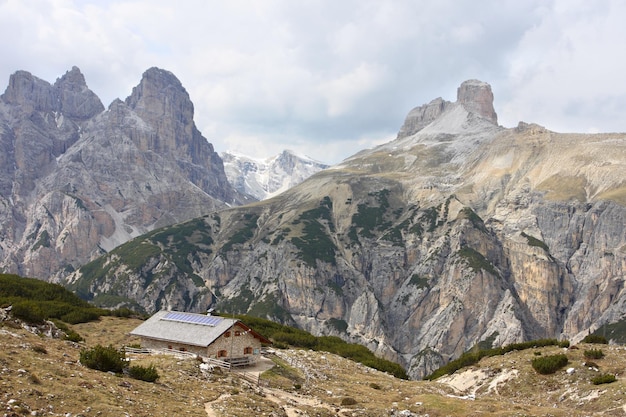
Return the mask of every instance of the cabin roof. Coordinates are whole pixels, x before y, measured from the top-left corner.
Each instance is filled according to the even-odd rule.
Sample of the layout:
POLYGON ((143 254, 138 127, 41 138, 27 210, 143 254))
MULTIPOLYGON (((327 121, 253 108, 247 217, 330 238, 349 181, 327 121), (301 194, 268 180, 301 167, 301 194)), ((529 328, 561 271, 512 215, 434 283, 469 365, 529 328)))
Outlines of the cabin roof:
POLYGON ((244 331, 252 333, 256 337, 263 343, 271 343, 271 342, 238 320, 230 318, 193 313, 162 310, 156 313, 143 323, 129 333, 132 335, 164 341, 168 341, 195 346, 207 347, 223 334, 234 326, 241 327, 244 331))

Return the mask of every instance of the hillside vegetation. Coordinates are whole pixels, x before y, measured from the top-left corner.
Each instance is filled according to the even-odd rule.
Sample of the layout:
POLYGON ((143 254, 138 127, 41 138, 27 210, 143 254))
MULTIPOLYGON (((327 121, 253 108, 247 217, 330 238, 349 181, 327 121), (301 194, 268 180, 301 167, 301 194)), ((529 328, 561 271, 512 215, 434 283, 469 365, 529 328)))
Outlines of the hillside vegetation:
POLYGON ((408 381, 399 379, 330 353, 305 349, 280 349, 271 358, 275 367, 260 374, 259 384, 249 382, 239 374, 218 371, 203 373, 196 360, 178 358, 168 355, 129 355, 133 366, 155 367, 160 378, 152 383, 90 369, 79 363, 81 349, 102 345, 124 346, 138 342, 127 334, 142 321, 136 319, 104 316, 98 321, 71 326, 86 339, 79 343, 44 337, 15 326, 14 322, 0 320, 0 404, 7 415, 92 416, 130 416, 137 417, 187 415, 214 417, 259 415, 287 417, 297 415, 322 416, 428 416, 432 417, 457 416, 543 416, 568 417, 625 415, 624 382, 619 376, 626 366, 626 352, 623 347, 603 346, 606 357, 595 361, 596 368, 590 368, 582 352, 598 345, 580 345, 577 350, 548 346, 511 352, 500 356, 485 357, 475 364, 433 381, 408 381), (549 375, 539 375, 531 366, 533 358, 565 353, 573 373, 561 370, 549 375), (595 386, 592 379, 606 374, 618 375, 616 382, 595 386))
POLYGON ((49 319, 56 319, 69 324, 75 324, 97 320, 99 317, 108 315, 129 316, 132 312, 127 309, 120 309, 114 311, 98 308, 80 298, 60 285, 48 283, 40 280, 22 277, 10 274, 0 274, 0 306, 12 306, 12 315, 29 323, 40 324, 49 319))
POLYGON ((138 339, 129 336, 129 332, 142 322, 138 319, 104 314, 89 322, 63 325, 71 332, 81 335, 80 343, 47 336, 47 326, 28 325, 21 319, 13 316, 7 306, 7 302, 31 302, 33 306, 59 303, 70 309, 94 309, 89 304, 76 298, 62 287, 9 275, 1 275, 0 344, 0 403, 7 416, 36 415, 67 416, 114 416, 196 415, 212 417, 262 415, 287 417, 298 415, 321 416, 493 416, 542 416, 569 417, 626 415, 625 384, 621 377, 626 365, 625 347, 606 344, 606 339, 592 334, 577 346, 549 339, 488 349, 477 348, 460 357, 465 363, 454 362, 431 375, 432 381, 407 381, 374 369, 359 349, 334 338, 317 338, 303 331, 253 317, 239 316, 241 320, 276 342, 275 353, 262 360, 264 367, 247 369, 246 375, 215 370, 208 372, 202 371, 197 360, 164 355, 127 355, 129 368, 151 371, 158 379, 148 382, 124 373, 116 374, 91 369, 81 363, 81 357, 102 345, 117 349, 138 343, 138 339))
POLYGON ((303 348, 333 353, 360 363, 364 365, 390 374, 401 379, 408 379, 406 372, 399 364, 383 359, 377 357, 369 350, 365 347, 361 345, 346 342, 338 337, 332 336, 325 336, 317 337, 303 330, 273 322, 265 319, 249 316, 241 315, 236 317, 260 333, 269 338, 274 342, 274 346, 282 348, 290 347, 303 348))

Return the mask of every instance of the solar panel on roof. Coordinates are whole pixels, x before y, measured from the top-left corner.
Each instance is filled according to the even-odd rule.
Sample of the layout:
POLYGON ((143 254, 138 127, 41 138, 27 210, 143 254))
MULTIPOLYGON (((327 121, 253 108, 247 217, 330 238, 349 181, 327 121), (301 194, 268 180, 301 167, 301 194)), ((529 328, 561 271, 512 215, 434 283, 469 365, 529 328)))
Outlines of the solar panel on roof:
POLYGON ((173 312, 168 312, 164 317, 163 315, 162 320, 174 321, 178 322, 196 324, 211 326, 215 326, 221 322, 223 318, 215 316, 207 316, 189 313, 173 312))

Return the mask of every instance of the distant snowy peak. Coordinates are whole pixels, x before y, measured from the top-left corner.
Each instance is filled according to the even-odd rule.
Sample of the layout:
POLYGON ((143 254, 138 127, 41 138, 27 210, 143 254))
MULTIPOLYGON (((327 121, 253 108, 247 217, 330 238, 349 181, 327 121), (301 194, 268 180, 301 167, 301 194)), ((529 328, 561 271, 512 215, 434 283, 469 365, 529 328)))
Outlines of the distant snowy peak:
POLYGON ((232 186, 239 191, 253 196, 261 200, 272 197, 298 184, 314 174, 330 166, 289 150, 285 150, 278 155, 264 159, 255 158, 231 151, 224 152, 220 155, 223 161, 226 175, 232 186))

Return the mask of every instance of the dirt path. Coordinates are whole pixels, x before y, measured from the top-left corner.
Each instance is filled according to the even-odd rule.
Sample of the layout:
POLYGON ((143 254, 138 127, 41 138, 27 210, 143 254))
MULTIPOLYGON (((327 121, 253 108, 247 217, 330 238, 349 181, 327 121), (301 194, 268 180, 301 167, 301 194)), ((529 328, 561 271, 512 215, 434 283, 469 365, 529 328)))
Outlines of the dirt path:
POLYGON ((334 407, 324 403, 317 398, 311 397, 307 397, 300 395, 286 392, 278 389, 268 388, 264 388, 263 391, 266 395, 266 398, 282 407, 285 411, 288 417, 297 417, 301 415, 300 411, 304 406, 309 407, 324 408, 334 413, 336 411, 334 407))
MULTIPOLYGON (((265 394, 265 398, 281 407, 286 413, 288 417, 298 417, 302 415, 300 411, 305 407, 322 408, 339 415, 335 406, 323 402, 318 398, 305 396, 300 394, 283 391, 279 389, 265 387, 261 391, 265 394)), ((255 374, 257 375, 274 366, 273 362, 266 358, 261 358, 254 366, 245 368, 246 374, 255 374)), ((215 400, 205 403, 205 409, 208 417, 218 417, 216 412, 214 406, 228 398, 231 394, 222 394, 215 400)), ((339 410, 340 413, 345 410, 339 410)))
POLYGON ((225 399, 226 398, 230 397, 230 394, 221 394, 218 398, 212 401, 205 403, 205 410, 207 414, 208 417, 218 417, 213 407, 213 403, 214 404, 225 399))

